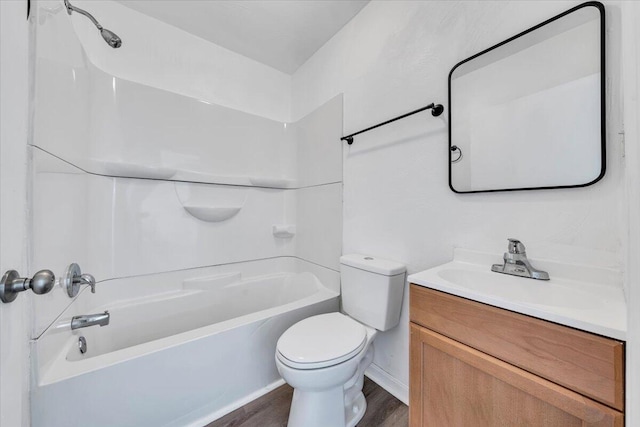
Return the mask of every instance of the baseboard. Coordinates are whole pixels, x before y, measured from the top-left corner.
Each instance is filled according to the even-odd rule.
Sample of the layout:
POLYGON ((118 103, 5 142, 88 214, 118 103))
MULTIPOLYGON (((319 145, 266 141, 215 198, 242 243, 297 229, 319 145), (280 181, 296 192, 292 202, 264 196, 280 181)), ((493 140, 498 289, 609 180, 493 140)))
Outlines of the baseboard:
POLYGON ((366 376, 408 406, 409 403, 409 393, 408 386, 402 383, 381 368, 374 364, 371 364, 365 372, 366 376))
MULTIPOLYGON (((237 409, 279 387, 286 383, 282 378, 265 387, 230 404, 212 413, 200 418, 196 421, 186 424, 191 427, 199 427, 204 426, 232 412, 237 409)), ((366 376, 395 397, 404 403, 408 405, 408 386, 402 383, 375 364, 371 364, 365 372, 366 376)))
POLYGON ((256 399, 285 384, 284 379, 278 379, 265 387, 230 404, 214 412, 187 424, 188 427, 202 427, 226 415, 256 399))

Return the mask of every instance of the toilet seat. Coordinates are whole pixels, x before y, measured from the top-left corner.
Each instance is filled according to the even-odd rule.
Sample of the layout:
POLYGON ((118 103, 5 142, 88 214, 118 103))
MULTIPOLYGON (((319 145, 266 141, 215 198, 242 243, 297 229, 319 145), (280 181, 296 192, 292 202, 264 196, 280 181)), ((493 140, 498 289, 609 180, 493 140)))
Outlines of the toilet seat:
POLYGON ((307 318, 290 327, 279 339, 277 345, 277 357, 284 364, 295 369, 318 369, 336 365, 355 357, 366 346, 367 334, 366 327, 342 313, 328 313, 307 318))

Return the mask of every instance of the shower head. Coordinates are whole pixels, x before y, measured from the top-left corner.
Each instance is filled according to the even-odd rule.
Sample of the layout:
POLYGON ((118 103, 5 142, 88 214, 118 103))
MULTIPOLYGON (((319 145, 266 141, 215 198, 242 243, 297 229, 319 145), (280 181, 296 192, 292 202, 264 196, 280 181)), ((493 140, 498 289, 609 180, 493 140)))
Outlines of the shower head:
POLYGON ((109 30, 102 27, 102 26, 91 14, 84 10, 76 7, 70 4, 69 0, 63 0, 68 14, 71 15, 73 11, 79 13, 90 19, 91 21, 101 33, 102 37, 108 45, 114 48, 118 48, 122 45, 122 41, 116 34, 109 30))
POLYGON ((121 40, 116 34, 109 30, 104 28, 103 27, 100 31, 103 38, 112 48, 118 48, 122 45, 122 41, 121 40))

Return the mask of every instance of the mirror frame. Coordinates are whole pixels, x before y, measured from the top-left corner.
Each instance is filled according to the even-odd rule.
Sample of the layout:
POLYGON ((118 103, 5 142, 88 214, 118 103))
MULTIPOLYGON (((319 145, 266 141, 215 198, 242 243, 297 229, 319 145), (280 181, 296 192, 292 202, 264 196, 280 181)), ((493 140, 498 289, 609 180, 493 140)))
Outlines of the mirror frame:
POLYGON ((511 191, 536 190, 542 190, 585 187, 595 184, 604 177, 606 170, 606 86, 605 59, 605 7, 600 1, 589 1, 578 5, 522 32, 484 50, 456 64, 451 70, 448 77, 448 104, 449 122, 448 126, 449 138, 448 150, 449 172, 448 180, 450 189, 454 192, 460 194, 511 191), (462 191, 457 190, 453 187, 452 178, 452 132, 451 83, 453 72, 460 66, 484 54, 502 46, 518 38, 544 26, 569 14, 585 7, 595 7, 598 9, 600 18, 600 55, 601 77, 600 103, 601 123, 601 171, 597 178, 587 183, 574 185, 530 187, 499 189, 462 191))

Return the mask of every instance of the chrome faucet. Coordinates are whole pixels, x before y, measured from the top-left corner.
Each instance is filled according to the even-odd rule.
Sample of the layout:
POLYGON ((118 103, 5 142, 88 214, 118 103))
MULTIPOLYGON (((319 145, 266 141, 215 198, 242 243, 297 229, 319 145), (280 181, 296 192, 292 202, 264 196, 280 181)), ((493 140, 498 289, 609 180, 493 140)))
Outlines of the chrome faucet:
POLYGON ((532 266, 527 257, 525 247, 519 240, 515 239, 509 238, 508 248, 508 252, 503 254, 504 264, 496 264, 492 265, 491 270, 494 272, 541 280, 549 280, 549 276, 547 272, 536 269, 532 266))
POLYGON ((87 315, 73 316, 71 323, 71 329, 73 330, 92 326, 97 325, 101 326, 105 326, 109 324, 110 316, 109 312, 105 311, 104 313, 93 314, 87 315))

